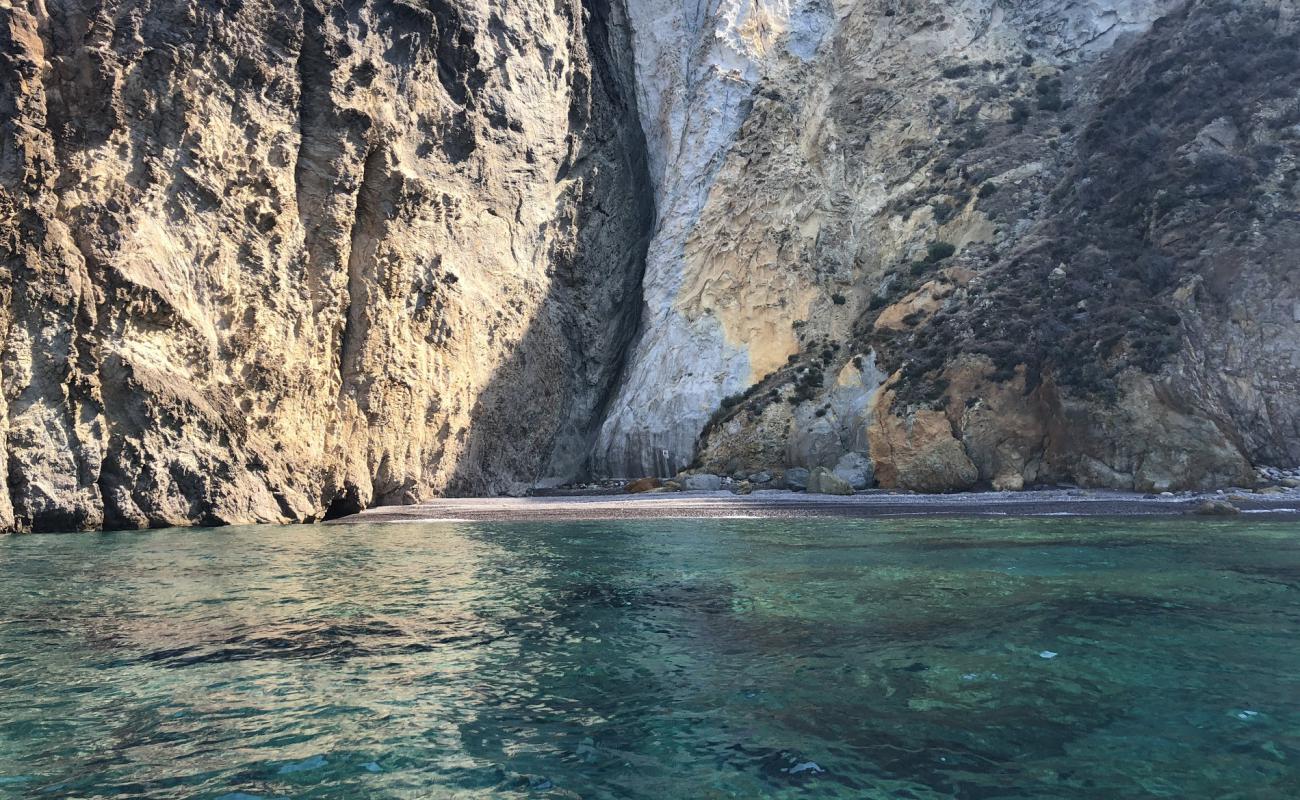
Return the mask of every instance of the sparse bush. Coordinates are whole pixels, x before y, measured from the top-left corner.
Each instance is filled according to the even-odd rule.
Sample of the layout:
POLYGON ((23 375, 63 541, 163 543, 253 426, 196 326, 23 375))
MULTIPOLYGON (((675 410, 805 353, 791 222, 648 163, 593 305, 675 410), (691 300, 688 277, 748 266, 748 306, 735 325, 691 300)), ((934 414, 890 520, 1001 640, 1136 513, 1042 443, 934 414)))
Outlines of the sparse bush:
POLYGON ((937 241, 930 243, 927 247, 927 261, 931 263, 937 263, 952 256, 956 253, 956 248, 953 244, 943 241, 937 241))
POLYGON ((1063 107, 1063 102, 1061 96, 1062 84, 1059 78, 1042 77, 1037 83, 1036 88, 1038 95, 1038 108, 1050 111, 1060 111, 1063 107))
POLYGON ((1011 109, 1010 122, 1014 125, 1023 126, 1032 116, 1028 103, 1022 100, 1016 100, 1011 103, 1011 109))

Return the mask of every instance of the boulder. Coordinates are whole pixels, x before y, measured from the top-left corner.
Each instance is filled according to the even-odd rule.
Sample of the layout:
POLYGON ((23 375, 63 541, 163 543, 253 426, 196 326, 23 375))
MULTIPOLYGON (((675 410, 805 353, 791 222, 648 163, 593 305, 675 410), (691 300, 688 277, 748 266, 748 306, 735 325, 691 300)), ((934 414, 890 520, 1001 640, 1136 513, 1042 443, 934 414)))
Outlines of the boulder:
POLYGON ((1195 511, 1196 515, 1209 516, 1229 516, 1239 514, 1240 510, 1229 502, 1221 500, 1206 500, 1197 507, 1195 511))
POLYGON ((682 487, 687 491, 717 491, 721 488, 722 480, 719 476, 710 474, 693 474, 685 477, 682 481, 682 487))
POLYGON ((943 412, 923 409, 904 416, 895 416, 890 410, 893 400, 893 391, 882 392, 878 400, 874 423, 868 433, 872 457, 876 467, 876 477, 881 487, 893 490, 901 489, 929 493, 960 491, 971 488, 979 478, 979 471, 970 459, 962 443, 953 436, 951 424, 943 412))
POLYGON ((844 481, 856 490, 868 489, 874 481, 874 466, 868 457, 860 453, 850 452, 841 457, 833 469, 833 474, 844 481))
POLYGON ((736 495, 748 495, 752 493, 753 487, 749 481, 739 481, 734 486, 732 490, 736 495))
POLYGON ((836 495, 853 495, 853 489, 851 485, 831 471, 823 467, 818 467, 810 473, 807 488, 809 493, 836 495))
POLYGON ((810 474, 807 469, 799 467, 793 467, 785 471, 784 480, 788 488, 797 491, 807 489, 810 474))
POLYGON ((798 407, 791 425, 786 455, 786 463, 805 464, 812 466, 833 466, 844 452, 838 425, 830 414, 816 415, 816 410, 810 405, 798 407))
POLYGON ((624 486, 624 491, 628 493, 643 493, 663 487, 662 481, 656 477, 645 477, 628 482, 624 486))

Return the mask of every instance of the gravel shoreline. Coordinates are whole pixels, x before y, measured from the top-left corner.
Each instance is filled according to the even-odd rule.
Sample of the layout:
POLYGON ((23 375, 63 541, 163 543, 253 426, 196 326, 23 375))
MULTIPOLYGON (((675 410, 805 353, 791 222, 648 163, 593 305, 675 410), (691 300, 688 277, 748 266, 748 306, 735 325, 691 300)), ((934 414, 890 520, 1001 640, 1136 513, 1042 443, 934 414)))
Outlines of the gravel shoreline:
POLYGON ((446 498, 414 505, 378 507, 334 520, 328 524, 362 524, 441 521, 560 521, 695 518, 799 518, 822 517, 861 518, 909 516, 1121 516, 1192 515, 1206 500, 1229 500, 1245 515, 1300 519, 1300 490, 1270 495, 1246 495, 1203 493, 1156 496, 1111 491, 1046 490, 927 495, 867 491, 850 496, 821 495, 769 489, 742 496, 725 491, 613 495, 477 498, 446 498))

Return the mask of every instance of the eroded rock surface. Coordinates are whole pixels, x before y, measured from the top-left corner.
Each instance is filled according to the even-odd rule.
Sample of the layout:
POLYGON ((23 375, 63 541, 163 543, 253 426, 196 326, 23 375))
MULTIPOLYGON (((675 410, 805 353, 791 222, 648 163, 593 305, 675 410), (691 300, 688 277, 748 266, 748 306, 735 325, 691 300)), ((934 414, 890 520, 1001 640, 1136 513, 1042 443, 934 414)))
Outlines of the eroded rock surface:
POLYGON ((19 0, 0 4, 0 363, 0 449, 8 492, 0 492, 0 526, 36 530, 302 520, 441 493, 502 493, 579 473, 633 328, 652 206, 623 8, 600 0, 514 3, 375 0, 353 3, 184 0, 19 0))
POLYGON ((836 2, 811 53, 778 36, 750 66, 751 105, 731 138, 698 174, 708 198, 685 232, 671 295, 647 295, 646 328, 601 441, 611 469, 645 470, 694 458, 699 468, 729 472, 789 465, 832 466, 842 455, 870 453, 880 485, 929 492, 1062 481, 1139 490, 1195 488, 1250 481, 1249 463, 1300 464, 1300 324, 1294 320, 1300 277, 1294 266, 1300 157, 1300 13, 1294 0, 1030 2, 836 2), (866 360, 882 377, 854 389, 857 411, 844 419, 844 368, 866 360), (687 348, 675 338, 686 328, 697 332, 687 348))
POLYGON ((0 529, 40 530, 302 520, 443 494, 515 493, 584 476, 769 475, 795 486, 817 468, 848 483, 935 492, 1063 481, 1152 492, 1252 482, 1252 465, 1300 465, 1300 11, 1295 0, 954 0, 780 0, 706 5, 679 0, 423 1, 9 0, 0 4, 0 332, 0 529))

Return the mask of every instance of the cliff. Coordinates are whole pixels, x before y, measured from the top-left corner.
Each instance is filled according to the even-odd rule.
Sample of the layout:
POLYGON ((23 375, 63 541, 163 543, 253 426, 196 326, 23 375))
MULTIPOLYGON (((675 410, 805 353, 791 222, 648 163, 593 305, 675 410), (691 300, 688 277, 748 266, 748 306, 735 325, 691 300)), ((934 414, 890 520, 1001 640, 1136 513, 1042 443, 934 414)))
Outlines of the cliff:
POLYGON ((351 4, 185 1, 22 0, 0 6, 0 328, 3 344, 0 444, 8 493, 0 493, 0 526, 39 530, 303 520, 445 492, 491 493, 546 479, 563 480, 579 470, 633 329, 651 206, 624 19, 618 6, 579 0, 511 5, 387 0, 351 4))
POLYGON ((658 157, 674 164, 647 265, 645 330, 602 432, 597 461, 614 474, 669 473, 687 466, 739 476, 784 465, 810 467, 869 461, 881 486, 935 492, 1060 481, 1145 491, 1249 484, 1252 464, 1300 464, 1300 273, 1296 269, 1300 67, 1295 2, 1159 2, 1144 0, 916 3, 861 2, 719 6, 712 17, 672 28, 691 52, 685 95, 704 116, 722 118, 711 139, 693 136, 690 101, 660 90, 641 103, 648 144, 674 142, 658 157))
POLYGON ((443 494, 500 494, 591 476, 670 475, 690 466, 730 474, 854 463, 885 487, 936 491, 1063 481, 1148 491, 1249 482, 1252 464, 1300 465, 1300 11, 1295 0, 1025 0, 785 0, 701 5, 663 0, 271 2, 267 0, 10 0, 0 4, 0 404, 0 529, 46 530, 308 520, 443 494))

